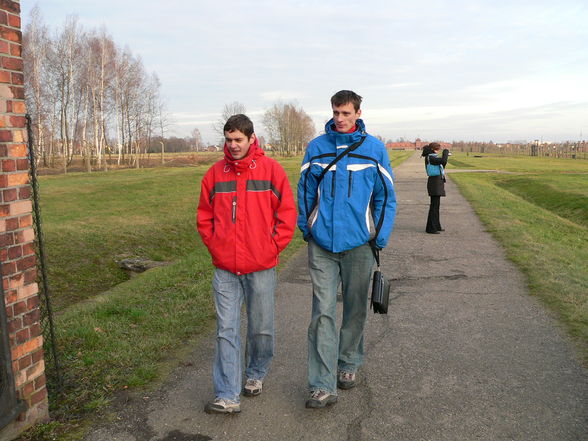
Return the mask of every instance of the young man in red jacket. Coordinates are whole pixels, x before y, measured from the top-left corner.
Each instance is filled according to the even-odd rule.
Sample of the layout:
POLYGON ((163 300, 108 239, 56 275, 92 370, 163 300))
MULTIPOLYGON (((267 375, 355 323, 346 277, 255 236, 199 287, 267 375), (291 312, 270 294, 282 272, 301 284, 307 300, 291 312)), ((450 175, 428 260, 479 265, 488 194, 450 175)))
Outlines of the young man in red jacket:
POLYGON ((284 250, 292 238, 296 223, 296 211, 293 197, 286 173, 278 162, 266 156, 259 146, 252 122, 247 116, 240 114, 229 118, 224 127, 225 141, 224 158, 213 165, 203 177, 197 215, 198 230, 212 257, 213 264, 216 268, 213 281, 213 288, 217 319, 216 351, 213 366, 213 380, 216 398, 207 404, 205 410, 209 413, 240 413, 240 396, 242 380, 242 362, 240 332, 240 312, 244 300, 247 308, 247 357, 245 371, 247 380, 242 392, 247 396, 259 395, 274 352, 274 299, 276 283, 276 269, 279 253, 284 250))

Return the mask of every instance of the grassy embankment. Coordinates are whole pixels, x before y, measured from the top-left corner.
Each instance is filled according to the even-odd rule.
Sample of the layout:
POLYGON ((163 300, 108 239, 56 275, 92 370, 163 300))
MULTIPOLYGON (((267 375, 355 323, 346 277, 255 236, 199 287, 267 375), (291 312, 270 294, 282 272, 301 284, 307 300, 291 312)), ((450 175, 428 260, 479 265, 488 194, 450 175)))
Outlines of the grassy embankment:
MULTIPOLYGON (((40 178, 42 215, 51 290, 56 316, 57 337, 65 386, 62 394, 49 396, 53 423, 37 428, 27 439, 76 439, 83 430, 86 416, 105 406, 117 391, 150 385, 160 379, 176 364, 187 344, 213 328, 214 312, 210 292, 212 269, 208 253, 195 230, 195 212, 200 190, 200 181, 211 162, 192 167, 158 168, 47 176, 40 178), (140 257, 171 263, 130 279, 115 261, 127 257, 140 257)), ((301 157, 280 159, 288 174, 293 189, 297 184, 301 157)), ((293 241, 281 258, 283 263, 304 244, 298 231, 293 241)), ((394 152, 393 166, 407 158, 412 152, 394 152)), ((206 155, 209 161, 220 156, 206 155)))
POLYGON ((536 296, 554 312, 578 344, 584 364, 588 365, 588 237, 588 161, 578 160, 529 157, 506 157, 483 154, 481 158, 455 152, 449 162, 450 168, 496 170, 496 173, 454 173, 450 175, 466 198, 472 203, 477 213, 490 231, 505 248, 509 258, 521 268, 527 278, 531 293, 536 296))

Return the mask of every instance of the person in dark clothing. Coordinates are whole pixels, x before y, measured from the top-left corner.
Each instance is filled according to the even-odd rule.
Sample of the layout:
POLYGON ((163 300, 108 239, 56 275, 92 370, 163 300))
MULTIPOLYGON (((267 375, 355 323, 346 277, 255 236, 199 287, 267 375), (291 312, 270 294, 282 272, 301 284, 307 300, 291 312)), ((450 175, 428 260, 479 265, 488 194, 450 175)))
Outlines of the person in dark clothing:
POLYGON ((430 205, 426 227, 426 232, 430 234, 438 234, 445 229, 441 228, 439 212, 440 206, 440 197, 446 196, 444 186, 445 180, 444 167, 446 166, 449 153, 448 149, 443 150, 441 157, 438 154, 441 149, 440 143, 433 142, 423 147, 422 157, 425 157, 425 165, 428 175, 427 188, 430 199, 430 205))

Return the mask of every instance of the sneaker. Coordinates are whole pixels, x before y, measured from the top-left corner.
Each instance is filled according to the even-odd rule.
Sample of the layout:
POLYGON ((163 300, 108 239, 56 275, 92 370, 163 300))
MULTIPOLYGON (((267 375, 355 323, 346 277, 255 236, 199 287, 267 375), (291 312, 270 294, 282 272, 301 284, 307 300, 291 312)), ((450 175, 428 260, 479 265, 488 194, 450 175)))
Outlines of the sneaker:
POLYGON ((251 397, 256 396, 261 394, 262 390, 262 381, 257 379, 248 379, 245 384, 243 392, 245 396, 251 397))
POLYGON ((240 404, 239 402, 223 398, 219 398, 217 397, 214 401, 207 403, 205 407, 205 413, 221 413, 225 414, 238 413, 240 412, 240 404))
POLYGON ((338 373, 337 384, 338 388, 346 390, 352 388, 356 386, 356 373, 354 372, 339 371, 338 373))
POLYGON ((337 396, 329 393, 323 390, 316 390, 311 392, 309 399, 306 402, 306 408, 322 408, 326 406, 331 405, 337 402, 337 396))

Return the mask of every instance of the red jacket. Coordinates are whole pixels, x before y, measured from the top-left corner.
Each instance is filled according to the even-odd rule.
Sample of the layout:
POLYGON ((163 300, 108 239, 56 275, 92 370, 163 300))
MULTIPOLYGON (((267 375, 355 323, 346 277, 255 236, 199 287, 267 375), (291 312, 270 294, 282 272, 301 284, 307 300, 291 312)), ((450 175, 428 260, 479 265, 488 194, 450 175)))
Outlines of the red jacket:
POLYGON ((297 216, 292 192, 285 171, 278 162, 266 156, 255 139, 246 157, 235 161, 225 146, 225 158, 214 164, 205 175, 201 184, 201 193, 197 213, 197 228, 212 257, 213 265, 238 275, 272 268, 277 265, 279 253, 286 247, 293 237, 297 216))

